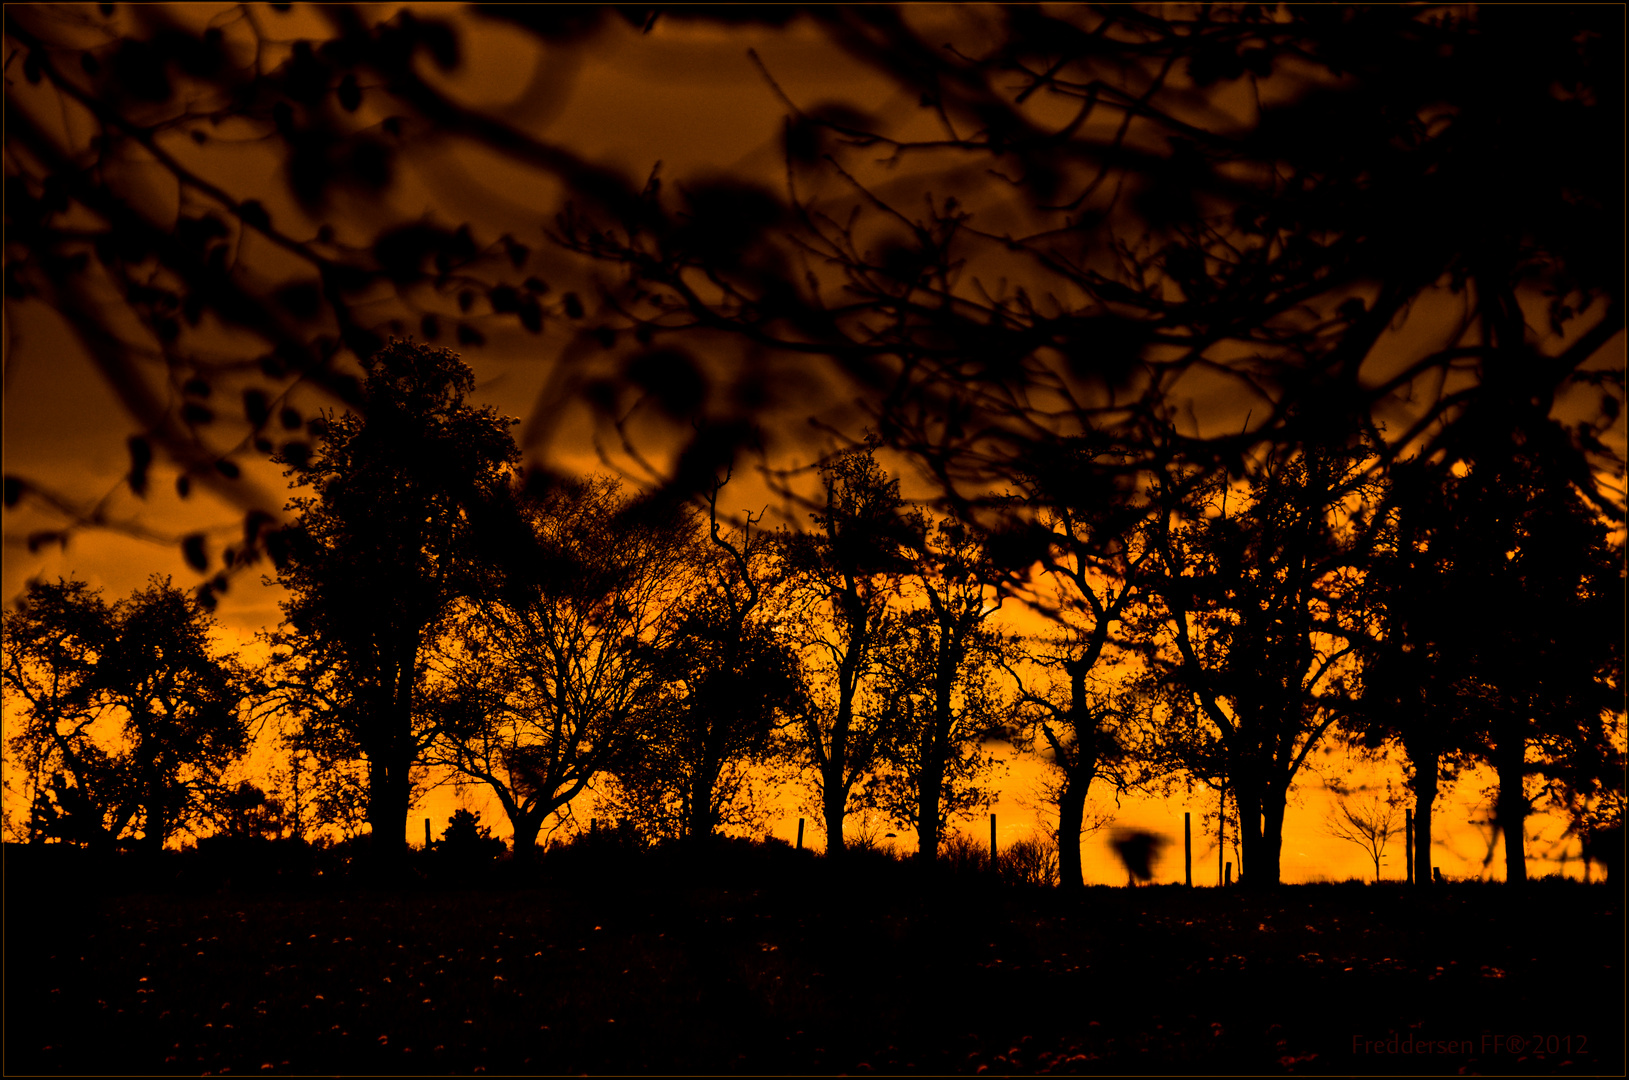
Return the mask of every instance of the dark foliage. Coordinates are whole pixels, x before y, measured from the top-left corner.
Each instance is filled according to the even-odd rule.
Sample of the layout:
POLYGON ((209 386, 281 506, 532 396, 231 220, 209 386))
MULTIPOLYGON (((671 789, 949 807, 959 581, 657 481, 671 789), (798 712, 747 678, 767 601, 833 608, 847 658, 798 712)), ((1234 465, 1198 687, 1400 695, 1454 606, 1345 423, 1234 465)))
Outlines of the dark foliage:
POLYGON ((4 615, 5 659, 2 673, 9 706, 16 707, 20 724, 9 739, 33 799, 29 828, 32 839, 102 847, 137 845, 154 855, 177 833, 200 824, 223 793, 219 784, 221 772, 247 748, 246 701, 254 691, 253 681, 234 657, 220 655, 210 639, 214 620, 195 599, 156 575, 147 588, 110 605, 82 582, 34 583, 19 608, 4 615))
POLYGON ((502 840, 491 835, 491 829, 480 824, 480 814, 463 809, 455 811, 441 837, 432 848, 443 863, 455 871, 489 866, 506 851, 502 840))
POLYGON ((474 377, 453 353, 410 342, 395 342, 366 362, 365 412, 325 415, 310 457, 279 457, 299 494, 289 504, 299 519, 285 531, 277 579, 291 597, 283 604, 286 623, 277 636, 283 693, 306 727, 305 744, 336 759, 364 756, 368 759, 368 819, 382 854, 402 850, 414 768, 436 736, 436 718, 423 685, 431 652, 459 603, 499 591, 512 564, 486 550, 511 514, 512 465, 517 455, 507 421, 465 403, 474 377))
MULTIPOLYGON (((183 492, 199 485, 270 511, 230 459, 255 449, 297 456, 313 435, 281 406, 296 383, 360 406, 360 388, 344 369, 410 328, 468 346, 557 324, 573 340, 525 432, 540 446, 580 393, 618 425, 639 396, 676 422, 705 418, 672 480, 691 486, 696 454, 716 463, 806 410, 809 363, 847 384, 888 442, 918 455, 959 509, 1028 471, 1033 457, 1083 429, 1114 433, 1129 455, 1105 473, 1132 476, 1174 452, 1209 467, 1235 466, 1250 447, 1387 424, 1391 450, 1417 441, 1472 460, 1500 443, 1508 416, 1529 427, 1572 389, 1599 388, 1599 408, 1569 420, 1558 441, 1565 476, 1608 505, 1591 471, 1611 457, 1600 437, 1621 408, 1621 377, 1590 362, 1623 325, 1621 261, 1608 239, 1623 233, 1621 136, 1622 12, 1616 8, 1291 7, 934 9, 904 7, 585 9, 538 16, 491 5, 442 18, 332 4, 314 9, 323 32, 271 53, 285 10, 237 9, 197 26, 161 6, 130 5, 61 18, 45 7, 9 11, 6 303, 57 311, 138 423, 127 484, 140 495, 156 462, 179 465, 183 492), (854 104, 784 101, 789 187, 774 193, 732 174, 642 184, 465 101, 435 78, 466 66, 470 24, 494 19, 539 48, 534 93, 558 93, 549 49, 576 48, 617 23, 648 31, 655 22, 783 26, 798 19, 921 109, 892 127, 854 104), (423 220, 394 218, 388 195, 428 162, 473 152, 495 155, 566 195, 555 239, 615 271, 604 306, 540 277, 579 273, 547 239, 489 221, 478 199, 423 220), (1446 321, 1423 348, 1393 364, 1388 327, 1439 298, 1467 304, 1474 333, 1446 321), (229 130, 259 141, 275 194, 249 190, 229 166, 229 130), (1184 414, 1250 407, 1245 428, 1185 425, 1184 414), (149 169, 180 192, 180 201, 148 198, 149 169), (64 143, 55 128, 66 113, 94 140, 64 143), (155 393, 149 365, 184 393, 155 393)), ((6 477, 6 505, 34 499, 70 520, 41 543, 107 519, 25 476, 6 477)), ((265 539, 251 527, 227 571, 252 559, 265 539)), ((216 555, 194 542, 188 560, 213 571, 216 555)))

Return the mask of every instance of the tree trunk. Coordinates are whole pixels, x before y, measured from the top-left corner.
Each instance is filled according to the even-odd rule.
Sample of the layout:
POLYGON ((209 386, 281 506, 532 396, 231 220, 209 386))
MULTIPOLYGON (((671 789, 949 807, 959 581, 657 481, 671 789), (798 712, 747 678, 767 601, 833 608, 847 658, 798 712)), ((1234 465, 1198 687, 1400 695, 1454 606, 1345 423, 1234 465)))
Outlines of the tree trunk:
POLYGON ((150 856, 155 856, 162 851, 169 827, 165 809, 164 767, 152 749, 154 740, 145 737, 137 752, 139 789, 146 799, 141 807, 144 832, 137 848, 150 856))
POLYGON ((1083 868, 1080 847, 1085 805, 1089 786, 1093 778, 1091 770, 1082 770, 1077 767, 1066 771, 1063 787, 1058 796, 1059 824, 1057 838, 1060 888, 1069 893, 1084 890, 1083 868))
POLYGON ((144 816, 144 831, 140 847, 149 856, 156 856, 162 851, 168 831, 168 827, 161 795, 155 795, 147 805, 144 816))
POLYGON ((536 840, 542 824, 550 811, 546 805, 534 804, 528 812, 505 786, 491 778, 487 778, 487 783, 498 799, 511 827, 513 835, 511 847, 513 859, 517 862, 528 863, 534 860, 536 840))
POLYGON ((1527 880, 1525 861, 1524 828, 1528 807, 1524 792, 1525 766, 1525 740, 1519 731, 1519 721, 1508 721, 1496 751, 1496 769, 1499 787, 1496 811, 1496 818, 1504 839, 1507 884, 1521 884, 1527 880))
POLYGON ((688 795, 688 819, 686 823, 686 838, 697 843, 703 842, 712 835, 715 825, 712 810, 712 799, 719 767, 704 760, 693 771, 690 781, 688 795))
POLYGON ((413 763, 412 717, 414 677, 417 670, 418 631, 412 631, 400 645, 393 684, 386 689, 373 746, 364 746, 370 757, 368 821, 371 829, 370 845, 375 862, 382 868, 402 863, 407 849, 406 828, 410 797, 409 771, 413 763))
POLYGON ((943 784, 944 760, 938 741, 931 738, 925 739, 922 767, 918 784, 917 828, 919 844, 918 859, 925 867, 936 864, 940 842, 939 809, 943 784))
POLYGON ((841 857, 846 849, 843 834, 847 792, 842 786, 840 777, 841 767, 834 761, 835 768, 827 770, 828 774, 824 779, 822 797, 826 839, 826 857, 841 857), (839 773, 835 778, 832 772, 839 773))
POLYGON ((1249 861, 1252 888, 1272 888, 1281 884, 1281 861, 1283 826, 1286 809, 1287 789, 1271 784, 1263 786, 1261 801, 1261 815, 1262 827, 1258 851, 1254 859, 1249 861))
POLYGON ((406 822, 408 817, 410 789, 407 776, 410 762, 405 760, 392 761, 373 758, 370 763, 367 819, 370 827, 370 845, 375 860, 383 866, 399 862, 406 849, 406 822))
POLYGON ((1432 882, 1431 852, 1432 812, 1438 789, 1438 775, 1439 757, 1435 752, 1409 750, 1409 757, 1414 770, 1413 787, 1415 795, 1414 822, 1414 884, 1418 887, 1426 887, 1432 882))
POLYGON ((937 608, 940 621, 938 649, 934 683, 934 703, 923 741, 921 769, 918 781, 918 822, 919 856, 926 865, 933 865, 937 859, 940 838, 939 817, 951 731, 953 726, 952 700, 957 668, 961 659, 964 627, 947 625, 945 611, 937 608))
POLYGON ((518 863, 529 864, 535 861, 536 843, 545 815, 540 812, 529 814, 522 812, 510 813, 511 826, 513 830, 512 851, 513 859, 518 863))
POLYGON ((1235 772, 1232 785, 1238 813, 1238 843, 1240 859, 1237 881, 1240 886, 1257 883, 1255 875, 1258 868, 1266 875, 1265 857, 1261 850, 1263 845, 1262 820, 1262 789, 1252 774, 1235 772))
POLYGON ((846 850, 843 832, 848 790, 844 782, 847 763, 848 738, 853 720, 853 705, 858 677, 858 652, 854 642, 859 632, 850 628, 850 651, 845 657, 838 673, 839 697, 831 731, 829 752, 821 767, 823 816, 826 834, 826 857, 840 857, 846 850))

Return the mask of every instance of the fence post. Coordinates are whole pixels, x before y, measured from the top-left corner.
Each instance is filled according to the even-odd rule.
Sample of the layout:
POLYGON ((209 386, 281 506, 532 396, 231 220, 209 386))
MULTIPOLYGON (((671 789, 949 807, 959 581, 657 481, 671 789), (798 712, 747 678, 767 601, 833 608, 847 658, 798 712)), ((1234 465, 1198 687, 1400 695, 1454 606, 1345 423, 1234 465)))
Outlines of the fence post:
POLYGON ((1225 872, 1224 885, 1231 886, 1232 882, 1232 865, 1231 861, 1225 862, 1225 872))
POLYGON ((431 819, 427 816, 424 820, 425 838, 425 850, 430 851, 432 844, 432 840, 431 819))
POLYGON ((1191 826, 1191 812, 1184 812, 1184 841, 1185 863, 1185 883, 1187 887, 1191 888, 1193 884, 1192 877, 1192 849, 1191 826))
POLYGON ((997 824, 996 815, 993 811, 990 815, 990 836, 991 868, 994 873, 997 868, 997 856, 998 852, 997 841, 997 824))
POLYGON ((1414 883, 1414 844, 1413 840, 1414 830, 1413 812, 1412 808, 1405 808, 1406 875, 1406 882, 1411 885, 1414 883))
POLYGON ((1219 885, 1224 883, 1223 872, 1223 866, 1225 851, 1225 791, 1222 799, 1219 803, 1218 822, 1218 879, 1219 885))
POLYGON ((805 818, 801 817, 798 819, 797 834, 797 842, 796 844, 797 850, 801 850, 803 846, 805 822, 805 818))

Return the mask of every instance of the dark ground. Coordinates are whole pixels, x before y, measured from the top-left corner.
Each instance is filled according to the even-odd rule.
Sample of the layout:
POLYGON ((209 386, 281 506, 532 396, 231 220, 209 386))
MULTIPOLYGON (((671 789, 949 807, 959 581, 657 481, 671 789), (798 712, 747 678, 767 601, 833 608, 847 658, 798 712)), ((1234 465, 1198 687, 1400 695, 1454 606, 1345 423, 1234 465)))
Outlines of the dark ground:
POLYGON ((1495 885, 1449 885, 1419 897, 1399 886, 1297 886, 1266 895, 1168 887, 1089 890, 1078 900, 964 876, 925 884, 905 868, 871 861, 839 875, 815 858, 745 847, 692 870, 676 857, 551 859, 541 879, 525 887, 453 873, 388 892, 320 879, 290 888, 227 886, 204 875, 163 875, 138 887, 108 866, 75 866, 7 850, 5 1065, 6 1074, 950 1072, 1405 1073, 1624 1073, 1623 896, 1619 888, 1539 881, 1517 896, 1495 885))

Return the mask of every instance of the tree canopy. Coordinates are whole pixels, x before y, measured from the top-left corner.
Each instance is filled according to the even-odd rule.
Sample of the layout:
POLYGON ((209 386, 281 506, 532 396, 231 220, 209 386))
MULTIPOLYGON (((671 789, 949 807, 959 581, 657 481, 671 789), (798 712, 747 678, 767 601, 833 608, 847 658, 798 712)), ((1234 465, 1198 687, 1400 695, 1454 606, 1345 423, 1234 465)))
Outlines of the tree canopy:
POLYGON ((247 747, 246 701, 255 690, 249 675, 233 657, 222 655, 210 639, 213 620, 195 599, 165 579, 154 578, 147 588, 110 605, 82 582, 35 583, 19 609, 6 613, 4 683, 9 697, 22 703, 23 725, 9 741, 26 767, 34 800, 29 830, 34 837, 104 847, 129 842, 155 853, 175 834, 206 819, 216 799, 222 771, 247 747))
POLYGON ((431 649, 460 600, 499 588, 510 566, 482 556, 486 545, 509 539, 511 467, 517 456, 507 420, 464 403, 473 384, 471 372, 451 352, 397 341, 366 362, 365 414, 350 412, 324 417, 309 455, 279 454, 296 489, 310 490, 290 500, 296 523, 279 534, 277 580, 290 594, 284 605, 292 663, 327 670, 340 687, 334 708, 311 713, 312 722, 332 724, 369 763, 369 816, 375 843, 393 849, 404 845, 412 770, 435 737, 435 717, 425 700, 425 678, 431 649))

